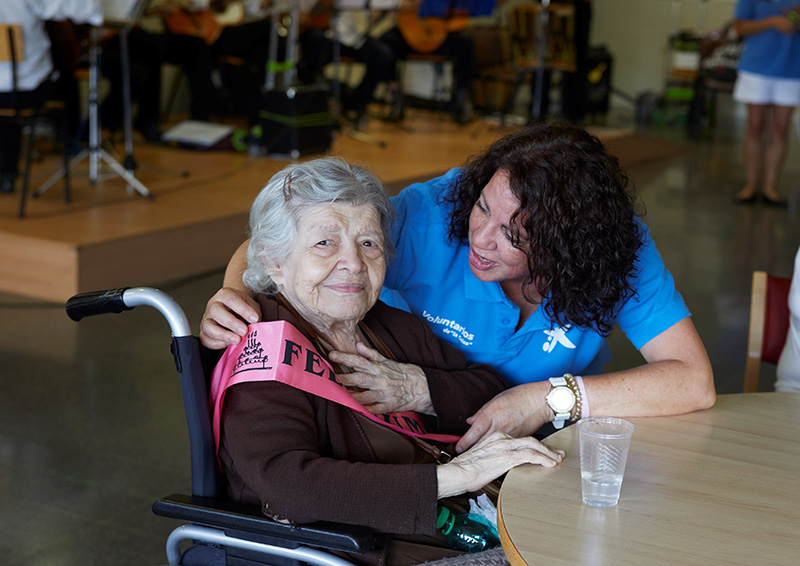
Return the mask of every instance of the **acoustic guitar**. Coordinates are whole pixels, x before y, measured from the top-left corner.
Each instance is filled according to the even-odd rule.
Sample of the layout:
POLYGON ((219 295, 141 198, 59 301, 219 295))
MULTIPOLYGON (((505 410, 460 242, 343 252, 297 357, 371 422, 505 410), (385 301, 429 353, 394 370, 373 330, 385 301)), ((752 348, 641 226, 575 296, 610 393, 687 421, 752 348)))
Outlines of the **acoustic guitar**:
POLYGON ((313 29, 326 30, 330 28, 330 21, 334 6, 334 0, 319 0, 312 6, 310 10, 300 12, 299 27, 299 34, 302 35, 307 29, 313 29))
POLYGON ((459 13, 451 13, 449 17, 419 17, 419 1, 405 2, 397 11, 397 26, 404 39, 416 53, 430 53, 437 50, 445 41, 449 33, 466 29, 469 21, 467 16, 459 13))
POLYGON ((212 9, 193 11, 185 9, 178 9, 168 14, 164 18, 165 23, 170 32, 174 34, 195 36, 203 38, 207 44, 212 45, 218 38, 225 27, 239 25, 244 21, 245 9, 243 1, 231 1, 211 2, 212 9))

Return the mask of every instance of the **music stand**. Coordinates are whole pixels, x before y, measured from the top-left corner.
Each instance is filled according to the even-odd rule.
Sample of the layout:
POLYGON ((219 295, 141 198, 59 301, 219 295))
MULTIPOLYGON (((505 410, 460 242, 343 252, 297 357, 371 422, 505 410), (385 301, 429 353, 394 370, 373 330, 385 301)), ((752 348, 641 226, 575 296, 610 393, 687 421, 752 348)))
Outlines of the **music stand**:
MULTIPOLYGON (((146 198, 153 201, 154 195, 135 177, 134 170, 136 166, 133 155, 132 129, 130 103, 130 68, 128 48, 128 34, 132 26, 132 21, 114 21, 107 17, 104 26, 113 27, 120 27, 120 42, 123 90, 123 122, 126 154, 122 165, 101 146, 101 119, 99 105, 99 84, 101 47, 98 36, 99 28, 94 26, 90 31, 89 66, 89 147, 80 151, 67 165, 69 169, 89 156, 89 177, 91 185, 97 185, 99 181, 99 168, 102 161, 115 173, 126 181, 128 189, 133 189, 146 198)), ((33 196, 39 197, 65 175, 66 170, 61 169, 34 191, 33 196)), ((150 0, 135 0, 131 8, 130 17, 138 20, 150 0)))

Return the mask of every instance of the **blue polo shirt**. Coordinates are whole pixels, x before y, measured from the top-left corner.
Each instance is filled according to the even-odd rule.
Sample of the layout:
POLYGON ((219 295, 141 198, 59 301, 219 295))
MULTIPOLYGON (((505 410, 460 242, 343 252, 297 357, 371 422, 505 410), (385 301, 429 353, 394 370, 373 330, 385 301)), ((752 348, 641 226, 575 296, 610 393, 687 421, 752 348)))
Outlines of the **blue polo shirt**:
MULTIPOLYGON (((398 254, 387 268, 382 299, 389 304, 409 311, 424 318, 438 336, 463 351, 469 360, 492 365, 512 384, 540 381, 569 372, 578 375, 600 374, 611 356, 606 339, 590 329, 554 326, 547 318, 541 305, 519 330, 515 331, 520 315, 519 308, 508 299, 497 282, 482 282, 471 273, 468 261, 468 246, 454 245, 447 240, 446 223, 450 206, 437 203, 440 192, 449 188, 459 170, 453 169, 443 176, 427 182, 409 186, 391 200, 398 216, 391 235, 398 254)), ((663 263, 645 225, 640 223, 644 245, 637 260, 641 271, 633 281, 637 296, 626 301, 620 310, 617 322, 637 349, 656 336, 690 314, 663 263)))
MULTIPOLYGON (((740 70, 770 77, 779 78, 800 79, 800 32, 796 31, 789 36, 773 29, 769 29, 761 33, 748 36, 744 38, 744 49, 740 58, 739 65, 740 70)), ((740 20, 757 20, 776 15, 784 15, 798 5, 798 0, 738 0, 733 19, 740 20)))

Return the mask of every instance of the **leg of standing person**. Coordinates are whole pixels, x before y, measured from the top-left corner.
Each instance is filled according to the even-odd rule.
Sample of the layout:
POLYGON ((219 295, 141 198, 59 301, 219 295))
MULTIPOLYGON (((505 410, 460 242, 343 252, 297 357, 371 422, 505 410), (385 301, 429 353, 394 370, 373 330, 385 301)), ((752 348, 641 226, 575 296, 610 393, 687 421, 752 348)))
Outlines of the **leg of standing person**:
POLYGON ((398 61, 405 58, 411 50, 398 28, 394 27, 383 34, 378 40, 390 49, 393 62, 390 74, 386 82, 387 88, 391 101, 391 108, 385 120, 389 122, 398 122, 404 119, 404 102, 399 77, 397 65, 398 61))
POLYGON ((76 31, 76 26, 70 21, 56 21, 50 20, 45 22, 45 27, 51 42, 51 56, 54 68, 59 74, 52 97, 63 102, 66 119, 66 132, 62 128, 58 128, 59 136, 66 134, 66 139, 62 142, 71 146, 77 135, 81 119, 81 105, 79 87, 75 72, 80 64, 81 54, 80 40, 84 34, 80 31, 76 31))
POLYGON ((161 140, 161 135, 159 130, 161 93, 161 65, 166 47, 166 38, 161 34, 148 33, 135 27, 129 34, 129 56, 131 60, 131 94, 133 100, 138 100, 138 109, 136 119, 134 123, 135 128, 142 133, 146 141, 156 142, 161 140))
MULTIPOLYGON (((120 61, 120 36, 116 34, 102 42, 100 62, 100 70, 102 74, 109 82, 109 91, 100 106, 101 126, 113 133, 122 128, 123 105, 122 94, 122 77, 120 61)), ((131 58, 131 77, 136 76, 138 72, 136 63, 131 58)), ((137 80, 141 78, 137 76, 137 80)))
MULTIPOLYGON (((20 151, 21 137, 21 127, 16 124, 0 124, 0 193, 7 194, 14 192, 15 184, 18 171, 18 163, 20 151)), ((1 93, 0 101, 3 97, 1 93)))
POLYGON ((211 79, 212 62, 210 48, 202 38, 189 35, 165 33, 165 42, 164 61, 181 67, 189 82, 190 98, 190 116, 193 120, 208 121, 213 111, 221 107, 221 102, 216 88, 211 79))
MULTIPOLYGON (((164 49, 162 35, 149 33, 137 28, 129 31, 128 42, 128 51, 130 75, 130 94, 132 103, 138 103, 138 109, 134 125, 143 135, 147 141, 159 141, 158 121, 160 113, 161 62, 164 49)), ((116 36, 103 45, 101 71, 110 82, 110 90, 102 104, 101 114, 103 127, 114 132, 122 128, 123 112, 123 90, 120 37, 116 36)))
MULTIPOLYGON (((19 160, 22 141, 22 127, 17 124, 0 124, 0 193, 6 194, 13 193, 19 170, 19 160)), ((21 107, 33 107, 43 102, 48 93, 47 85, 40 85, 35 91, 18 92, 18 102, 21 107)), ((13 104, 13 94, 2 92, 0 96, 0 106, 9 107, 13 104)))
POLYGON ((300 80, 306 84, 312 84, 324 82, 323 72, 324 66, 332 60, 332 54, 333 42, 325 36, 324 30, 313 28, 303 33, 300 38, 301 53, 301 57, 298 63, 298 75, 300 80))
POLYGON ((471 100, 472 83, 475 65, 474 41, 471 35, 462 31, 449 33, 444 43, 436 52, 446 56, 453 61, 453 68, 456 91, 453 97, 453 111, 456 121, 463 125, 471 121, 473 114, 473 108, 471 100))
POLYGON ((365 72, 361 83, 355 88, 344 107, 354 121, 358 121, 366 112, 367 105, 372 101, 375 89, 380 82, 390 81, 397 74, 393 71, 395 64, 393 50, 376 38, 368 37, 362 46, 358 49, 342 48, 342 54, 353 55, 365 65, 365 72))
POLYGON ((789 106, 773 105, 770 135, 764 155, 764 178, 763 193, 766 203, 782 205, 786 203, 781 200, 778 190, 778 182, 784 163, 788 138, 790 121, 794 108, 789 106))
POLYGON ((745 137, 744 152, 746 179, 746 186, 738 193, 737 198, 740 202, 751 202, 755 199, 758 189, 758 181, 762 164, 764 130, 767 119, 769 105, 749 103, 748 108, 747 129, 745 137))
POLYGON ((77 78, 75 77, 74 70, 69 70, 62 73, 56 83, 55 87, 54 98, 63 101, 67 123, 67 139, 62 141, 72 147, 73 142, 77 142, 76 137, 79 129, 81 117, 81 104, 79 86, 77 78))
POLYGON ((265 82, 266 68, 269 52, 269 45, 272 29, 270 20, 263 19, 236 26, 225 28, 211 48, 212 57, 231 56, 243 59, 247 62, 248 67, 244 76, 243 84, 232 84, 233 89, 241 88, 245 95, 248 117, 251 125, 255 123, 259 107, 261 90, 265 82))

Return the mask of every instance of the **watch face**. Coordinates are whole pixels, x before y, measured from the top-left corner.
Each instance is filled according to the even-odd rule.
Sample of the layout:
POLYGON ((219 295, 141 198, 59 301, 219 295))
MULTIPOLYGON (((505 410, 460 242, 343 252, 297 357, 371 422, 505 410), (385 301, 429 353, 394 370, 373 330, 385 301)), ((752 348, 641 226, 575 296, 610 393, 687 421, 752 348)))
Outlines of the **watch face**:
POLYGON ((550 393, 548 397, 549 403, 554 412, 559 413, 570 412, 575 404, 575 396, 571 389, 567 387, 555 387, 550 393))

